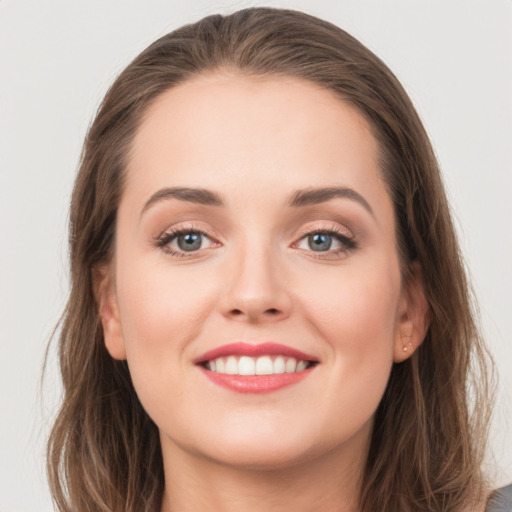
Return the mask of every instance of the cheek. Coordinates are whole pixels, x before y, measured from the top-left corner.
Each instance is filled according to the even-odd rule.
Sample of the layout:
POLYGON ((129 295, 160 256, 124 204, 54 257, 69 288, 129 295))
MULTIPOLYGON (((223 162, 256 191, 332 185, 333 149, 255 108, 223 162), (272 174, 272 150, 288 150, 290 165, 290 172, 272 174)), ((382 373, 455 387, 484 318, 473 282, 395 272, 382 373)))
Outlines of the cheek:
POLYGON ((195 388, 186 369, 190 366, 190 348, 200 336, 205 320, 215 304, 214 291, 217 285, 210 279, 203 279, 184 266, 172 269, 165 262, 145 261, 133 259, 117 262, 119 308, 130 374, 138 396, 145 410, 158 425, 167 422, 172 425, 180 423, 174 412, 179 411, 181 402, 191 403, 192 398, 186 399, 195 388))
POLYGON ((387 262, 379 268, 374 263, 373 267, 363 265, 359 268, 341 268, 338 276, 316 276, 315 282, 304 286, 302 295, 307 304, 305 308, 309 313, 309 320, 315 323, 318 329, 325 333, 325 338, 329 340, 333 350, 343 347, 363 354, 366 349, 379 350, 385 348, 392 349, 392 341, 396 326, 398 302, 400 294, 400 278, 397 270, 387 262))
POLYGON ((186 363, 184 351, 192 340, 197 338, 200 330, 215 301, 213 296, 215 285, 211 279, 203 279, 184 266, 180 268, 172 268, 164 262, 155 262, 148 259, 147 263, 127 262, 120 261, 118 267, 118 291, 120 313, 128 360, 132 374, 145 371, 150 374, 165 366, 166 372, 186 363))
POLYGON ((400 295, 400 277, 398 267, 389 266, 389 259, 384 265, 365 265, 360 268, 340 269, 338 278, 320 279, 318 275, 314 285, 305 287, 302 294, 306 302, 304 309, 307 313, 308 322, 313 326, 319 338, 326 340, 328 344, 329 361, 332 366, 331 395, 336 397, 344 407, 339 409, 358 411, 362 419, 373 414, 384 392, 392 365, 397 319, 398 304, 400 295))

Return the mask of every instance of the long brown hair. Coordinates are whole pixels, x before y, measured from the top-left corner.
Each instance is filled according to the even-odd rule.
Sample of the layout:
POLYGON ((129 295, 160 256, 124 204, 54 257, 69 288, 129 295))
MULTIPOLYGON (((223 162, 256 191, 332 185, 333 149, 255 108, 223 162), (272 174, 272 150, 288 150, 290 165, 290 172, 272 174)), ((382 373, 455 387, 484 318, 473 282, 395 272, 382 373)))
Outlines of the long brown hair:
POLYGON ((124 170, 134 135, 147 108, 162 92, 199 74, 226 68, 249 75, 294 76, 321 85, 358 109, 370 123, 380 146, 382 172, 394 204, 404 274, 413 261, 421 268, 430 312, 430 328, 422 345, 409 360, 393 366, 389 383, 376 414, 360 499, 361 511, 462 511, 480 499, 483 488, 481 465, 489 416, 487 354, 476 327, 466 277, 436 159, 419 117, 403 88, 383 62, 349 34, 327 22, 300 12, 267 8, 251 8, 227 16, 213 15, 164 36, 145 50, 121 73, 107 94, 88 133, 73 194, 70 217, 71 292, 61 326, 59 353, 65 396, 48 443, 48 477, 59 512, 122 511, 126 512, 159 511, 163 489, 163 466, 157 428, 144 411, 133 388, 126 362, 112 359, 106 350, 93 289, 94 268, 111 259, 114 244, 117 208, 123 189, 124 170))

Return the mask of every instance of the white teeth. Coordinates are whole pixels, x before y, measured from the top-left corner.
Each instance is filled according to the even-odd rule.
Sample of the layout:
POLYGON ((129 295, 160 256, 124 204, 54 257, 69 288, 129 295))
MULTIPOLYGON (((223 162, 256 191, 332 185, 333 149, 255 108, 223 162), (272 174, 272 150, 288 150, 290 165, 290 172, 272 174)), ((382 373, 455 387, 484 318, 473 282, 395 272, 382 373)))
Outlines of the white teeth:
POLYGON ((274 361, 274 373, 276 374, 280 374, 285 373, 285 361, 283 356, 277 356, 274 361))
POLYGON ((242 356, 239 361, 238 364, 238 373, 241 375, 254 375, 256 371, 256 367, 254 359, 250 357, 246 356, 242 356))
POLYGON ((299 372, 305 370, 307 366, 307 362, 303 360, 302 360, 297 363, 296 371, 299 372))
POLYGON ((295 359, 293 358, 288 358, 286 362, 285 369, 286 373, 294 373, 296 370, 297 363, 295 359))
POLYGON ((268 356, 260 356, 256 361, 256 374, 259 375, 269 375, 274 373, 273 363, 271 358, 268 356))
POLYGON ((275 357, 265 355, 260 357, 240 356, 230 356, 226 358, 221 357, 207 362, 206 366, 209 370, 214 372, 235 375, 266 375, 301 372, 305 370, 308 366, 308 362, 304 360, 297 361, 295 358, 279 355, 275 357))
POLYGON ((238 363, 237 358, 233 356, 229 356, 227 359, 225 367, 225 373, 228 374, 238 374, 238 363))
POLYGON ((221 358, 219 358, 213 361, 216 367, 215 371, 219 373, 226 373, 225 370, 225 364, 223 359, 221 358))

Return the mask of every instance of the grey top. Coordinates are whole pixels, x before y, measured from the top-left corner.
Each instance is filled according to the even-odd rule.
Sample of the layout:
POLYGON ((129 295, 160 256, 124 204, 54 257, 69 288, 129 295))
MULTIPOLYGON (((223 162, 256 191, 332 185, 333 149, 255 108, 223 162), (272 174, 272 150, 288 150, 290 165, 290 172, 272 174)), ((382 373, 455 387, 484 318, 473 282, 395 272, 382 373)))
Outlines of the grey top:
POLYGON ((512 484, 500 489, 499 489, 492 493, 485 512, 512 512, 512 484))

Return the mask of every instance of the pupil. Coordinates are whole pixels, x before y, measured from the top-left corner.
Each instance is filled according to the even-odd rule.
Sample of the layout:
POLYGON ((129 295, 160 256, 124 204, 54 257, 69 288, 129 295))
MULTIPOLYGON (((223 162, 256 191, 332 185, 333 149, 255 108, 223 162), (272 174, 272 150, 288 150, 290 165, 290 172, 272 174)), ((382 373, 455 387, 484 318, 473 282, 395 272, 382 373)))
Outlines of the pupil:
POLYGON ((186 251, 191 251, 199 249, 201 246, 201 233, 187 233, 178 237, 178 245, 181 250, 186 251))
POLYGON ((317 233, 308 237, 308 241, 311 249, 315 251, 323 251, 328 250, 331 246, 332 242, 332 238, 330 235, 323 233, 317 233))

